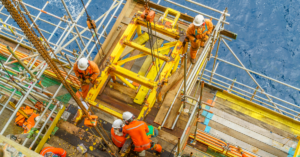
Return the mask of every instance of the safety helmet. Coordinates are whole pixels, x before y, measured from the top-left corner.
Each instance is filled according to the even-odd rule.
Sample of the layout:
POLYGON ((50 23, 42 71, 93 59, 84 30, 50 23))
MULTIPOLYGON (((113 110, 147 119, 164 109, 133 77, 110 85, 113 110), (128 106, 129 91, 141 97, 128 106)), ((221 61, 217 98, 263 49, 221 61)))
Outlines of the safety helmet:
POLYGON ((123 125, 123 121, 120 119, 118 119, 114 121, 112 125, 113 128, 121 128, 123 125))
POLYGON ((78 62, 78 69, 82 70, 86 70, 88 68, 89 64, 87 59, 85 58, 81 58, 78 62))
POLYGON ((124 111, 122 118, 123 116, 123 120, 127 121, 133 118, 134 117, 132 113, 127 111, 125 113, 124 111))
POLYGON ((40 120, 41 118, 41 116, 38 116, 33 119, 36 121, 36 122, 40 120))
POLYGON ((201 26, 204 22, 204 17, 203 16, 199 14, 200 15, 197 15, 194 19, 193 24, 196 26, 201 26))

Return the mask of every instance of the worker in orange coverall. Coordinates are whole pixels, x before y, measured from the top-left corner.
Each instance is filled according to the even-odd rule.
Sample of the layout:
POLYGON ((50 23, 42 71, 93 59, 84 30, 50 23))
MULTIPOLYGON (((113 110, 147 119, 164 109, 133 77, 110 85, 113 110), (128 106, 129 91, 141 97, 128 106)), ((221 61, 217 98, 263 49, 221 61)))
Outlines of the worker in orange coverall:
POLYGON ((112 140, 115 145, 119 148, 122 148, 126 140, 125 133, 124 135, 122 129, 124 125, 122 120, 120 119, 118 119, 114 121, 112 125, 111 134, 112 140))
MULTIPOLYGON (((88 93, 89 89, 90 83, 94 84, 96 80, 100 73, 100 71, 96 63, 92 61, 90 61, 85 58, 81 58, 79 61, 74 64, 74 71, 76 76, 77 76, 81 83, 81 86, 83 99, 85 99, 88 93)), ((78 91, 76 94, 79 98, 81 97, 78 91)))
POLYGON ((145 156, 145 150, 151 149, 156 151, 156 153, 161 153, 162 149, 161 145, 157 144, 156 144, 150 140, 146 133, 150 132, 149 131, 149 129, 145 122, 135 120, 135 116, 132 113, 128 112, 124 112, 123 115, 123 120, 125 121, 125 125, 123 128, 123 133, 125 134, 129 134, 131 138, 133 143, 132 147, 133 151, 138 152, 139 154, 139 156, 145 156))
POLYGON ((204 47, 205 43, 209 38, 210 34, 212 33, 213 27, 213 23, 208 19, 203 19, 205 18, 201 15, 197 15, 194 19, 193 23, 190 24, 186 32, 186 37, 187 35, 186 41, 190 41, 191 45, 190 50, 191 61, 193 64, 197 61, 195 61, 197 52, 200 46, 203 47, 204 47))
POLYGON ((61 148, 50 147, 46 147, 40 152, 40 156, 41 155, 45 157, 51 157, 55 155, 57 155, 61 157, 66 157, 67 154, 65 150, 61 148))

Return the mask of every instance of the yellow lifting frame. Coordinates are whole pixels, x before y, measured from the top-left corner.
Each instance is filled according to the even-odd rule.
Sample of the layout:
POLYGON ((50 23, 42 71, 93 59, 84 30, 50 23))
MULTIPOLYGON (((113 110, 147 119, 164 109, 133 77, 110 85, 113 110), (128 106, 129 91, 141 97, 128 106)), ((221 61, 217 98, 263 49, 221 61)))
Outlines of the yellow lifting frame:
POLYGON ((157 85, 157 83, 152 80, 149 79, 143 76, 137 74, 129 70, 119 66, 115 65, 111 65, 110 67, 109 65, 110 73, 113 75, 120 75, 122 77, 127 78, 135 82, 137 82, 137 83, 147 87, 151 89, 155 88, 157 85))
MULTIPOLYGON (((129 40, 132 37, 136 30, 138 25, 137 24, 137 19, 135 18, 133 18, 129 25, 127 27, 121 38, 121 39, 115 47, 110 57, 110 63, 117 63, 122 53, 126 46, 122 42, 125 38, 129 40)), ((86 98, 87 101, 95 101, 99 93, 103 88, 109 77, 109 67, 106 67, 101 73, 100 77, 97 78, 96 81, 95 85, 90 89, 86 98)))
POLYGON ((141 45, 135 43, 128 40, 124 40, 123 43, 126 45, 141 51, 149 55, 153 55, 153 56, 165 61, 169 61, 170 60, 169 57, 163 55, 154 51, 153 50, 153 54, 151 53, 151 49, 144 47, 141 45))
POLYGON ((148 55, 144 53, 142 54, 136 55, 125 59, 123 60, 118 61, 118 62, 115 64, 120 66, 126 63, 127 62, 140 58, 145 56, 148 55))
MULTIPOLYGON (((161 23, 155 23, 151 22, 151 26, 153 30, 157 30, 156 31, 166 35, 175 39, 179 39, 180 37, 180 31, 178 29, 174 28, 170 28, 166 26, 161 23)), ((137 23, 145 27, 147 27, 147 22, 143 20, 145 19, 140 18, 141 12, 140 12, 136 15, 138 16, 137 23)))
MULTIPOLYGON (((183 49, 183 43, 179 40, 178 39, 177 43, 170 56, 173 58, 172 61, 166 63, 163 69, 160 74, 159 81, 158 79, 158 84, 162 85, 167 77, 169 76, 171 72, 175 64, 176 66, 176 61, 173 59, 179 56, 182 53, 183 49)), ((144 119, 146 115, 150 112, 156 100, 156 96, 158 91, 158 86, 154 87, 146 100, 145 104, 142 109, 137 119, 142 120, 144 119)))
POLYGON ((113 74, 117 77, 128 86, 133 89, 136 90, 138 89, 127 80, 123 77, 119 75, 115 74, 113 74))
POLYGON ((177 23, 180 16, 180 12, 177 11, 173 9, 169 8, 167 8, 164 14, 162 19, 161 19, 163 23, 164 20, 173 23, 171 25, 173 29, 175 27, 177 23), (169 13, 175 15, 175 16, 174 20, 167 19, 167 17, 169 13))

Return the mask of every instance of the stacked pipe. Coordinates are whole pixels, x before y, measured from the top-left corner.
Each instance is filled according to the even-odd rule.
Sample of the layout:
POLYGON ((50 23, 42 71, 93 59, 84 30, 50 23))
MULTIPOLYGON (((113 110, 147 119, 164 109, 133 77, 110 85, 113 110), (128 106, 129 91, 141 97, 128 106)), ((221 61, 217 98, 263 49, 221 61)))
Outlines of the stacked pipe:
MULTIPOLYGON (((194 138, 199 142, 203 143, 207 145, 211 148, 226 155, 234 157, 242 157, 241 153, 239 152, 238 147, 235 146, 225 142, 225 141, 219 139, 208 134, 201 130, 197 130, 196 138, 193 133, 192 135, 191 133, 190 138, 194 139, 194 138)), ((247 155, 249 157, 257 157, 257 156, 245 151, 243 153, 247 155)))
MULTIPOLYGON (((6 47, 4 45, 0 44, 0 55, 7 57, 12 54, 6 49, 6 47)), ((58 78, 53 71, 49 69, 50 70, 45 70, 44 74, 46 74, 48 76, 52 77, 56 79, 58 79, 58 78)), ((73 75, 69 75, 70 78, 71 76, 71 79, 75 80, 75 82, 74 87, 79 88, 80 86, 80 82, 77 78, 77 77, 73 75)), ((28 55, 17 51, 14 53, 21 59, 27 57, 28 57, 28 55)), ((34 67, 36 67, 43 63, 42 61, 38 60, 34 63, 34 67)), ((28 64, 30 62, 30 58, 29 58, 22 61, 26 64, 28 64)), ((61 72, 65 78, 67 75, 68 74, 62 71, 61 72)), ((71 82, 69 78, 68 80, 67 80, 70 85, 71 83, 71 82)))

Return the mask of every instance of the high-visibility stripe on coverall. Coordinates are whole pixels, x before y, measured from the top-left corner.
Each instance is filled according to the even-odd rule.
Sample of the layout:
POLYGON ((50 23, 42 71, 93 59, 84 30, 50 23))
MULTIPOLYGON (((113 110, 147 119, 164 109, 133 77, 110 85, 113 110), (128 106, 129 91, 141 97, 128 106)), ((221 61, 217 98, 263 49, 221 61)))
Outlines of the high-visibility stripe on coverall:
POLYGON ((112 140, 115 145, 120 148, 124 145, 125 141, 126 141, 125 134, 123 136, 119 136, 115 134, 114 129, 113 127, 111 130, 111 134, 112 140))

